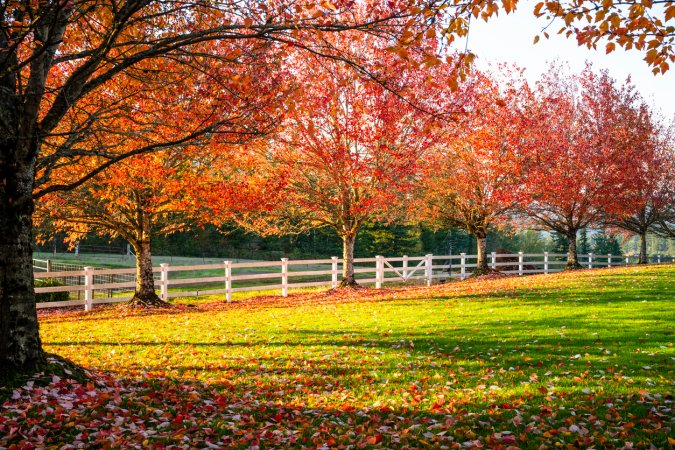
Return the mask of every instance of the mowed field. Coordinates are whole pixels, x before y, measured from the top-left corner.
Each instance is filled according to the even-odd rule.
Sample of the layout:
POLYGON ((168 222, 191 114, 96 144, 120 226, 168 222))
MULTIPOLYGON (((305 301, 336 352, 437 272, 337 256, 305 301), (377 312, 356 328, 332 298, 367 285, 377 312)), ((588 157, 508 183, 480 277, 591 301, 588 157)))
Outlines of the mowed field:
POLYGON ((359 290, 334 293, 319 292, 249 299, 227 305, 224 301, 177 306, 167 311, 127 310, 119 306, 78 313, 46 313, 40 317, 44 348, 91 370, 91 382, 46 374, 14 391, 0 409, 0 446, 75 448, 345 448, 670 448, 675 442, 673 403, 675 363, 675 264, 478 281, 470 280, 426 288, 359 290))

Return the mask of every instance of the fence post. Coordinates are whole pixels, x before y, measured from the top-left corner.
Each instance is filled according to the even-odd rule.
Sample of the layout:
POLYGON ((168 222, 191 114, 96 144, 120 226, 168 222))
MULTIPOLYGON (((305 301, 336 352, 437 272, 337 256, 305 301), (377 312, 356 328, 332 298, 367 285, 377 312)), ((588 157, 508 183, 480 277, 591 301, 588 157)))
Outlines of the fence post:
POLYGON ((402 267, 403 281, 406 282, 407 282, 408 276, 407 271, 408 273, 408 257, 409 256, 405 255, 403 257, 402 267))
POLYGON ((549 272, 549 254, 548 252, 544 252, 544 274, 548 274, 549 272))
POLYGON ((460 279, 464 281, 466 274, 466 253, 460 253, 460 279))
POLYGON ((433 261, 432 259, 433 255, 431 254, 427 254, 425 258, 425 262, 426 282, 427 286, 431 286, 432 284, 433 273, 432 266, 433 261))
POLYGON ((85 311, 90 311, 93 306, 93 270, 95 270, 91 267, 84 267, 84 271, 85 273, 84 278, 85 284, 84 282, 85 289, 84 293, 85 305, 85 311))
POLYGON ((332 257, 331 258, 332 262, 331 275, 331 284, 333 289, 337 288, 338 284, 338 257, 334 256, 332 257))
POLYGON ((288 294, 288 258, 281 258, 282 264, 281 268, 282 282, 282 296, 287 298, 288 294))
POLYGON ((46 270, 48 272, 52 272, 52 261, 48 259, 47 261, 47 265, 46 270))
POLYGON ((382 282, 384 277, 383 275, 384 267, 383 256, 381 255, 376 255, 376 281, 375 288, 379 290, 382 286, 382 282))
POLYGON ((228 261, 224 261, 225 277, 226 302, 232 302, 232 261, 228 261))
POLYGON ((588 268, 591 269, 593 268, 593 253, 588 253, 588 268))
POLYGON ((168 272, 169 264, 163 263, 159 265, 161 269, 160 280, 160 298, 165 301, 169 300, 168 299, 168 272))
POLYGON ((659 263, 660 265, 661 261, 661 255, 659 255, 661 254, 657 255, 657 263, 659 263))
POLYGON ((608 257, 607 267, 609 268, 613 267, 611 265, 612 261, 611 263, 612 254, 611 253, 607 255, 608 257))
POLYGON ((524 254, 521 250, 519 253, 518 251, 518 275, 521 276, 523 275, 523 270, 524 254))
POLYGON ((495 270, 496 270, 496 252, 491 252, 491 261, 492 269, 495 270))
POLYGON ((625 265, 628 265, 629 263, 629 256, 626 256, 625 261, 625 265))

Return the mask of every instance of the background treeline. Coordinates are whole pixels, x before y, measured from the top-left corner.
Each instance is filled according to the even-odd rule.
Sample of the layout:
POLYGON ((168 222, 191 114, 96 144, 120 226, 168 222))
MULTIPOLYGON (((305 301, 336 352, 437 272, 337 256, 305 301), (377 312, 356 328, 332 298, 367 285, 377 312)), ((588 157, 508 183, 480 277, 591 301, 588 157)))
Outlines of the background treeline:
MULTIPOLYGON (((211 225, 198 229, 155 238, 152 243, 156 255, 169 256, 271 260, 286 257, 297 259, 341 255, 342 241, 330 230, 317 230, 295 235, 265 237, 233 227, 226 229, 224 233, 211 225)), ((386 256, 403 255, 475 253, 476 243, 474 238, 461 229, 435 230, 423 225, 388 225, 369 223, 355 243, 355 253, 357 257, 370 257, 380 254, 386 256)), ((567 241, 563 236, 535 231, 512 232, 495 230, 490 232, 488 242, 488 252, 500 249, 537 253, 546 251, 554 253, 567 253, 567 241)), ((625 242, 620 238, 597 231, 581 230, 578 236, 578 248, 580 254, 592 253, 597 254, 632 255, 639 253, 639 239, 631 238, 625 242)), ((111 240, 104 237, 90 235, 80 243, 79 251, 83 253, 108 253, 125 254, 128 244, 121 238, 111 240)), ((650 235, 647 243, 648 253, 675 256, 675 241, 650 235)), ((44 252, 70 252, 75 251, 63 243, 63 238, 57 234, 55 239, 37 246, 37 250, 44 252)))

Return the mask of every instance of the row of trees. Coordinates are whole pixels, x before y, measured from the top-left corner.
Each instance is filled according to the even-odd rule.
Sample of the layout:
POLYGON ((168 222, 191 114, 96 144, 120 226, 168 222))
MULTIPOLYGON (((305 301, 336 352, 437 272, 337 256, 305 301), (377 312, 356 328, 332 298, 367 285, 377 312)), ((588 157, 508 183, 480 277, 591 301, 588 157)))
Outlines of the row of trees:
MULTIPOLYGON (((331 227, 343 239, 344 261, 343 285, 354 284, 352 261, 354 240, 360 227, 368 221, 423 220, 441 227, 461 227, 476 238, 478 255, 476 274, 487 273, 486 239, 489 228, 509 225, 551 231, 567 238, 568 269, 579 268, 575 238, 580 229, 609 227, 618 232, 640 235, 642 243, 639 262, 646 262, 646 233, 651 230, 667 235, 672 232, 675 184, 673 128, 646 105, 629 81, 620 85, 606 73, 595 73, 589 65, 579 75, 569 75, 556 66, 535 86, 528 86, 516 72, 508 71, 495 75, 475 73, 453 92, 435 88, 431 99, 422 88, 414 93, 418 103, 412 106, 378 85, 369 86, 372 91, 361 90, 366 81, 352 76, 347 83, 340 83, 340 67, 330 66, 328 80, 336 80, 328 91, 304 89, 296 104, 305 105, 290 112, 281 135, 249 145, 258 156, 255 170, 265 178, 286 177, 285 185, 272 195, 269 208, 234 217, 241 226, 261 232, 282 233, 323 226, 331 227), (419 119, 419 105, 436 113, 425 122, 419 119), (439 113, 454 111, 450 120, 439 120, 439 113)), ((443 69, 435 66, 419 72, 443 79, 443 69)), ((306 60, 302 73, 319 70, 306 60)))
POLYGON ((577 258, 577 234, 588 227, 607 228, 617 233, 636 234, 642 239, 640 262, 646 262, 646 236, 649 230, 666 234, 672 230, 675 184, 673 130, 643 101, 629 81, 620 84, 605 73, 595 73, 589 65, 579 75, 570 75, 556 65, 536 86, 529 86, 515 69, 503 69, 495 74, 474 72, 454 91, 450 86, 452 64, 405 66, 377 47, 367 46, 371 59, 389 60, 385 87, 339 62, 315 58, 288 58, 285 69, 288 73, 287 96, 293 98, 280 114, 276 131, 242 145, 236 153, 225 152, 217 138, 205 141, 202 148, 167 151, 130 159, 74 190, 46 196, 37 215, 77 240, 91 232, 122 237, 133 245, 137 258, 137 285, 134 302, 162 305, 153 288, 150 236, 165 235, 200 223, 231 224, 265 235, 300 234, 312 229, 329 228, 343 241, 343 285, 355 284, 353 263, 355 241, 360 230, 369 223, 423 222, 441 229, 460 228, 477 239, 477 275, 489 272, 486 250, 488 231, 506 227, 549 231, 566 239, 569 269, 581 267, 577 258))
MULTIPOLYGON (((431 66, 443 62, 447 56, 439 46, 467 33, 470 16, 488 19, 502 9, 510 12, 518 1, 498 3, 491 1, 446 2, 442 0, 396 1, 354 1, 188 2, 169 0, 47 0, 36 2, 12 0, 0 2, 0 281, 0 365, 7 374, 39 368, 44 361, 38 331, 31 270, 32 218, 36 200, 81 186, 126 159, 159 151, 200 153, 201 140, 223 149, 223 154, 233 153, 230 144, 243 143, 274 130, 293 105, 286 94, 288 70, 283 63, 299 50, 327 61, 343 61, 359 74, 394 92, 398 86, 389 83, 388 58, 373 61, 359 51, 359 40, 330 38, 341 32, 374 40, 377 48, 413 67, 421 63, 431 66), (423 56, 410 59, 409 48, 423 56)), ((593 47, 600 41, 645 52, 647 62, 657 71, 665 72, 674 58, 669 22, 675 9, 649 2, 638 9, 608 2, 598 5, 582 2, 551 2, 535 6, 535 14, 564 18, 563 29, 593 47), (586 19, 589 26, 577 26, 586 19)), ((473 55, 457 55, 448 84, 457 87, 473 55)), ((276 189, 273 181, 259 188, 276 189)), ((143 221, 143 212, 136 211, 137 220, 143 221)), ((243 171, 231 175, 240 180, 243 171)))

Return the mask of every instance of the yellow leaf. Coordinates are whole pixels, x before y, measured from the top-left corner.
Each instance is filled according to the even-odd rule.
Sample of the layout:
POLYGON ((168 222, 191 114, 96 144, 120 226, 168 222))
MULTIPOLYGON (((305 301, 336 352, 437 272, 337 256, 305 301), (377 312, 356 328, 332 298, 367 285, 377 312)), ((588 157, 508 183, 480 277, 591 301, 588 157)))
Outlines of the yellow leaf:
POLYGON ((535 36, 533 44, 537 44, 540 39, 540 36, 538 35, 536 36, 535 36))

